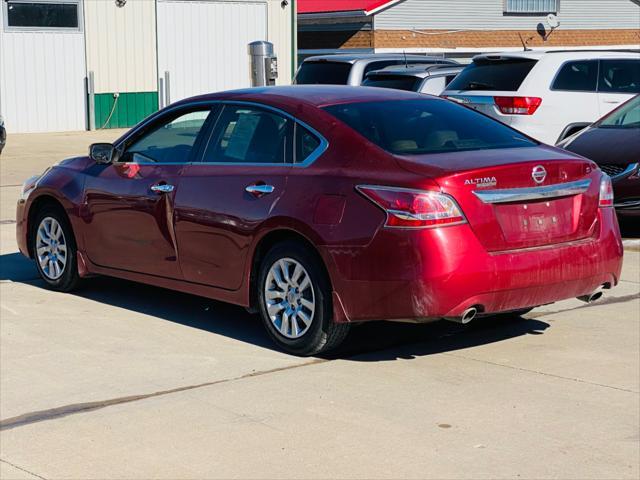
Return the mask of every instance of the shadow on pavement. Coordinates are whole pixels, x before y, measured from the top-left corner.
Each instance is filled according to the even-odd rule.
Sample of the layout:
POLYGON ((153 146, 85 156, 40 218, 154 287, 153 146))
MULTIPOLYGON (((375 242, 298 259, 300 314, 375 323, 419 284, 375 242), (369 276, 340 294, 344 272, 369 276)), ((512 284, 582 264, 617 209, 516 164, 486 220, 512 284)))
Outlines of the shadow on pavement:
MULTIPOLYGON (((348 359, 354 361, 387 361, 401 358, 407 359, 497 342, 524 335, 543 333, 549 324, 539 320, 515 317, 507 319, 493 318, 480 318, 466 326, 443 321, 426 324, 408 324, 385 322, 372 322, 354 326, 343 346, 337 351, 322 357, 328 359, 348 359)), ((276 350, 256 314, 252 315, 240 307, 196 296, 113 278, 95 277, 86 281, 83 288, 73 294, 77 296, 120 308, 152 316, 186 326, 221 335, 264 348, 276 350)), ((22 283, 45 289, 45 283, 39 279, 34 263, 18 253, 0 255, 0 280, 22 283)))

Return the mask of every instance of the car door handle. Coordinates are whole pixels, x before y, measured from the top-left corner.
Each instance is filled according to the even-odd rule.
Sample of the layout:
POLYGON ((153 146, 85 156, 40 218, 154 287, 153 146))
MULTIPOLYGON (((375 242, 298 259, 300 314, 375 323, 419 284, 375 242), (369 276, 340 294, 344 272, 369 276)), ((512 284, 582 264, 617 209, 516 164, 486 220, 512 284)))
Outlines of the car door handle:
POLYGON ((604 103, 611 104, 617 104, 621 103, 621 101, 615 100, 605 100, 604 103))
POLYGON ((174 191, 174 185, 164 183, 162 184, 158 184, 151 186, 151 191, 155 192, 156 193, 170 193, 174 191))
POLYGON ((256 197, 261 197, 261 196, 273 193, 275 189, 275 187, 271 185, 261 184, 253 184, 246 187, 245 191, 256 197))

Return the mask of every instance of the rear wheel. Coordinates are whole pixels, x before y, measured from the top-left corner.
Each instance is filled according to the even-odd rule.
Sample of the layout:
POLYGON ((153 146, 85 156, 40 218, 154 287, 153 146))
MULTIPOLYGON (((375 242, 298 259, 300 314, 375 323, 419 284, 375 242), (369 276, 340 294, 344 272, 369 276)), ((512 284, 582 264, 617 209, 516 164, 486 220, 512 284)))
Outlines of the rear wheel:
POLYGON ((319 260, 300 244, 293 242, 284 242, 273 247, 267 254, 261 264, 256 288, 261 318, 269 334, 279 347, 290 353, 303 356, 308 356, 335 349, 343 342, 351 325, 335 323, 332 318, 331 291, 329 281, 319 260))
POLYGON ((42 279, 53 289, 66 292, 76 288, 80 280, 77 267, 77 249, 71 227, 65 214, 58 208, 48 205, 36 214, 34 225, 35 229, 31 237, 33 253, 38 271, 42 279))

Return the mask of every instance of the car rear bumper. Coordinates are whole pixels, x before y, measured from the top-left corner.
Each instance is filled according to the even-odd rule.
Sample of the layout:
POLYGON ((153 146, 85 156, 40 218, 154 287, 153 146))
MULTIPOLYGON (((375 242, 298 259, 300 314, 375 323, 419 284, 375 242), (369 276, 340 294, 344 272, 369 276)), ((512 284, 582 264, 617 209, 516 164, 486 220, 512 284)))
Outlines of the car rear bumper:
POLYGON ((495 313, 542 305, 591 293, 603 284, 617 285, 621 270, 623 250, 617 223, 613 209, 600 210, 599 230, 593 237, 574 242, 529 249, 495 253, 487 252, 475 236, 469 225, 423 230, 381 230, 370 245, 360 248, 336 248, 329 251, 334 263, 332 275, 337 321, 395 320, 400 321, 426 321, 447 317, 457 317, 470 306, 478 306, 481 313, 495 313))

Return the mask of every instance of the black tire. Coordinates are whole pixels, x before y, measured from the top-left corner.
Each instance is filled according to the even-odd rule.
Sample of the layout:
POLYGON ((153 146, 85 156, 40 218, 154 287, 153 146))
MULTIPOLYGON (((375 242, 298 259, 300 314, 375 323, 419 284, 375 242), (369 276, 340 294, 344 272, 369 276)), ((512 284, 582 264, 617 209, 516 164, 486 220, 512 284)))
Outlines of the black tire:
POLYGON ((41 278, 45 281, 49 288, 63 292, 69 292, 75 289, 79 286, 81 280, 78 273, 77 258, 77 247, 73 231, 66 214, 61 208, 51 205, 47 205, 36 213, 30 238, 32 250, 37 268, 41 278), (63 268, 61 268, 61 274, 56 278, 51 278, 45 271, 40 263, 38 253, 38 231, 43 221, 48 218, 51 218, 58 222, 61 228, 65 246, 66 246, 66 262, 63 268))
POLYGON ((332 290, 323 266, 316 256, 301 244, 296 242, 287 241, 276 245, 268 252, 262 261, 258 273, 258 280, 255 286, 257 290, 255 298, 258 298, 258 309, 264 325, 270 336, 279 347, 289 353, 301 356, 309 356, 330 351, 338 347, 345 340, 350 328, 350 324, 335 323, 333 319, 332 302, 332 290), (278 262, 284 259, 292 259, 299 263, 306 271, 311 281, 315 304, 315 308, 311 323, 306 332, 297 338, 289 338, 283 334, 272 321, 267 310, 267 301, 265 295, 265 287, 270 269, 278 262))

